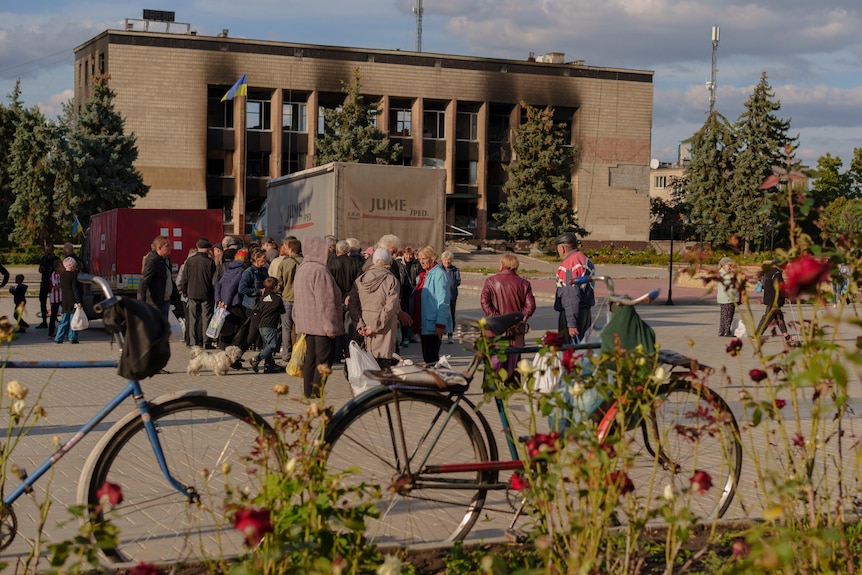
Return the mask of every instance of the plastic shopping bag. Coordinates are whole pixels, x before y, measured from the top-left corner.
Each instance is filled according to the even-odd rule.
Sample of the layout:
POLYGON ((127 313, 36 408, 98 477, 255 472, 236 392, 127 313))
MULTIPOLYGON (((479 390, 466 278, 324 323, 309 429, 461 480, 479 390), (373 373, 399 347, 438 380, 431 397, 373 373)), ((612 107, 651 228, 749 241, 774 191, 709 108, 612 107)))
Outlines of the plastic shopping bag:
POLYGON ((168 313, 168 321, 170 328, 169 342, 179 342, 183 341, 184 331, 184 326, 176 316, 173 310, 168 313))
POLYGON ((74 331, 82 331, 88 329, 89 323, 85 312, 80 304, 76 304, 76 309, 70 323, 70 328, 74 331))
POLYGON ((346 361, 347 371, 347 376, 351 386, 354 396, 358 395, 375 385, 379 385, 378 381, 364 376, 365 370, 380 370, 379 365, 371 353, 365 350, 355 341, 351 340, 349 344, 349 354, 346 361))
MULTIPOLYGON (((556 389, 559 377, 561 373, 561 360, 562 352, 554 353, 537 353, 533 360, 533 374, 532 389, 533 393, 548 394, 552 393, 556 389)), ((524 382, 525 391, 530 391, 526 388, 529 384, 529 377, 524 382)))
POLYGON ((227 317, 229 316, 229 311, 225 308, 217 306, 209 323, 206 332, 206 336, 212 339, 218 339, 227 317))
POLYGON ((301 378, 303 374, 303 368, 306 352, 306 338, 305 334, 300 334, 295 344, 293 345, 291 358, 286 367, 286 372, 290 375, 301 378))
POLYGON ((745 323, 740 319, 739 319, 733 332, 735 337, 742 339, 746 337, 747 331, 745 323))

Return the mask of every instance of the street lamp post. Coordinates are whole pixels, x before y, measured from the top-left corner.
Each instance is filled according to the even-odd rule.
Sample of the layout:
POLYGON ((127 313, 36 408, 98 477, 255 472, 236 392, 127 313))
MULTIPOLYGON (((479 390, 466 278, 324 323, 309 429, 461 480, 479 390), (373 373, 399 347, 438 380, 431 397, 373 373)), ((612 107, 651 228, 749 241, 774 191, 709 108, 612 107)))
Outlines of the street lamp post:
POLYGON ((675 219, 671 218, 670 223, 670 245, 669 268, 669 278, 668 297, 665 305, 674 305, 672 298, 673 272, 673 258, 674 250, 673 252, 674 240, 674 220, 675 219))

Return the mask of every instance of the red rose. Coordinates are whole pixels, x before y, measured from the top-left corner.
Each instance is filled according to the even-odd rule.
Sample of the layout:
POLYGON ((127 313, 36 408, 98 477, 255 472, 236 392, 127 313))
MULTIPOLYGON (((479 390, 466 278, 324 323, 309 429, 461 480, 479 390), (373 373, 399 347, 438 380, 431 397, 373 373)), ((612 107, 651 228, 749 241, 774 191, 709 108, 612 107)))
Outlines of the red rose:
POLYGON ((788 298, 794 299, 801 294, 815 291, 820 283, 830 281, 830 265, 828 261, 822 258, 817 258, 809 254, 805 254, 788 264, 784 274, 785 282, 780 286, 788 298))
POLYGON ((634 491, 634 486, 632 481, 624 471, 616 470, 609 474, 608 478, 606 481, 606 485, 610 487, 611 486, 617 487, 620 491, 620 496, 634 491))
POLYGON ((792 442, 794 446, 799 447, 801 448, 805 446, 805 440, 804 436, 797 432, 794 436, 792 442))
POLYGON ((265 534, 273 532, 273 530, 270 520, 270 514, 268 510, 264 509, 257 510, 249 508, 238 510, 234 517, 234 527, 245 535, 247 545, 253 546, 258 544, 265 534))
POLYGON ((711 476, 706 472, 701 470, 697 470, 691 480, 690 479, 692 488, 696 493, 704 493, 710 489, 712 485, 712 481, 711 476))
POLYGON ((105 481, 96 493, 97 499, 101 502, 107 498, 107 501, 113 506, 119 505, 123 500, 122 488, 118 485, 105 481))
POLYGON ((737 338, 730 341, 726 348, 726 353, 734 357, 737 356, 742 348, 742 340, 737 338))
POLYGON ((132 568, 128 571, 128 575, 162 575, 163 571, 153 564, 141 562, 132 568))
POLYGON ((752 369, 749 374, 751 378, 754 382, 758 382, 762 381, 768 377, 766 372, 762 370, 758 369, 752 369))
POLYGON ((776 399, 775 401, 775 405, 777 409, 781 409, 786 405, 786 401, 782 399, 776 399))
POLYGON ((529 484, 527 480, 526 480, 521 473, 517 472, 511 476, 509 484, 510 488, 516 491, 521 491, 528 488, 529 484))
POLYGON ((572 349, 568 349, 564 351, 563 356, 561 363, 563 368, 566 373, 572 373, 576 366, 579 362, 582 356, 582 354, 572 349))
POLYGON ((552 453, 556 451, 556 442, 559 437, 558 432, 552 432, 549 434, 543 434, 539 433, 527 439, 526 444, 528 455, 533 458, 543 453, 552 453), (544 445, 546 447, 542 449, 544 445))
POLYGON ((564 341, 562 337, 559 332, 553 331, 548 331, 541 340, 543 346, 560 348, 564 345, 564 341))

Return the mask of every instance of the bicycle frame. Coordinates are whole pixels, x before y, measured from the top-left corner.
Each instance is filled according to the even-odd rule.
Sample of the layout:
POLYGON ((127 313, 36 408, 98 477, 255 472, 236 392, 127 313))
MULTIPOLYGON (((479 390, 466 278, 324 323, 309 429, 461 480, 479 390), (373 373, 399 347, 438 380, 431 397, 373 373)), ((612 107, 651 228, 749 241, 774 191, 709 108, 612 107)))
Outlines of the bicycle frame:
MULTIPOLYGON (((3 498, 3 505, 10 506, 22 495, 29 492, 37 481, 122 403, 129 397, 133 398, 137 407, 155 456, 164 477, 171 486, 191 501, 198 497, 194 490, 180 483, 171 474, 158 436, 158 432, 151 418, 149 403, 145 398, 140 382, 136 380, 127 380, 126 386, 85 424, 64 443, 31 474, 24 473, 24 480, 8 495, 3 498)), ((16 368, 53 368, 57 369, 91 367, 117 367, 119 362, 111 360, 98 360, 94 361, 0 361, 0 366, 16 368)), ((97 284, 107 298, 97 306, 98 312, 118 301, 102 277, 80 274, 78 279, 83 282, 97 284)))

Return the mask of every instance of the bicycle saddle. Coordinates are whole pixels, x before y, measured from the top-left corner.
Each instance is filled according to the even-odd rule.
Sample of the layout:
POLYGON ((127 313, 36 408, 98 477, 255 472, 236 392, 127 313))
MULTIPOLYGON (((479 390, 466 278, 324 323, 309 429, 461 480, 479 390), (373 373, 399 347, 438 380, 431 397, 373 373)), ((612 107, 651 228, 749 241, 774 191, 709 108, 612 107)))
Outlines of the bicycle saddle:
POLYGON ((507 333, 510 329, 523 322, 524 318, 523 314, 519 312, 513 312, 503 315, 490 317, 486 318, 486 329, 497 336, 507 333))

